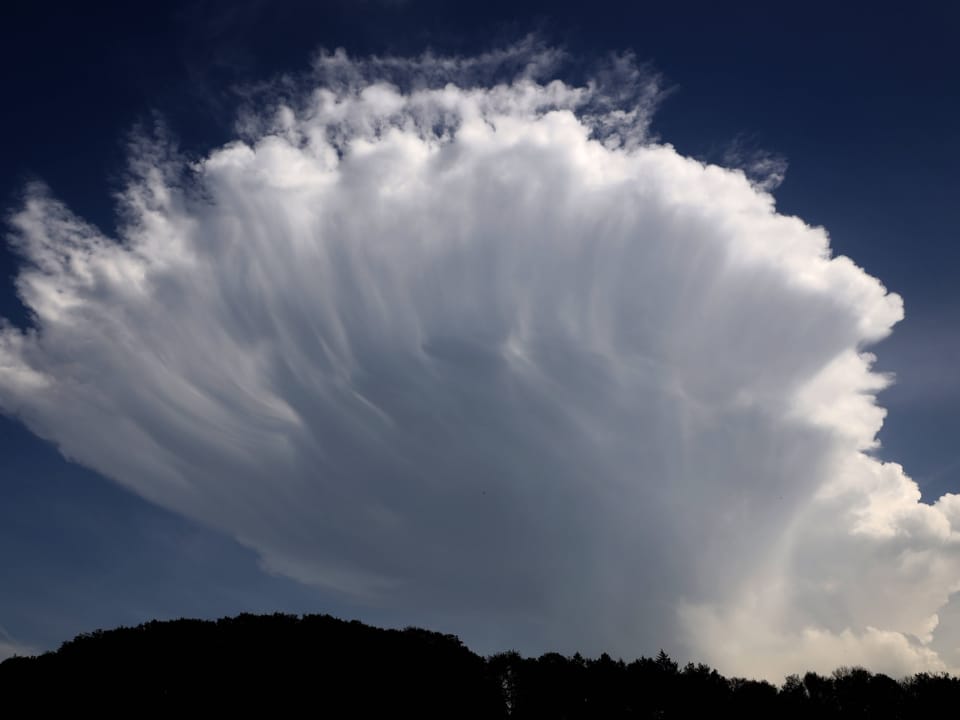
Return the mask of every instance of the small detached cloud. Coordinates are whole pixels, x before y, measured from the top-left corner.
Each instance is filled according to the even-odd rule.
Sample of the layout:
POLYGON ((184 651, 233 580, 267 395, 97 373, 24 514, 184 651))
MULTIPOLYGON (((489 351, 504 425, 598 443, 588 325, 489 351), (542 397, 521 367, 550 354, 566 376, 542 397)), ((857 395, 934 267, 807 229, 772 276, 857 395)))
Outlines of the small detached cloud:
POLYGON ((750 142, 743 136, 738 136, 723 150, 722 163, 725 167, 741 169, 755 186, 762 191, 771 192, 779 187, 785 179, 788 166, 786 158, 781 155, 763 149, 750 142))
POLYGON ((147 499, 230 535, 257 552, 265 570, 344 594, 361 606, 412 613, 458 632, 475 648, 638 655, 658 650, 713 663, 726 673, 768 677, 859 662, 893 674, 953 667, 933 648, 958 645, 937 623, 960 579, 960 499, 951 494, 927 505, 903 469, 871 455, 884 414, 874 397, 887 383, 864 348, 886 336, 903 315, 901 299, 847 258, 832 255, 826 231, 777 213, 770 190, 779 171, 767 169, 765 181, 686 157, 647 134, 659 84, 626 57, 579 85, 550 78, 558 53, 529 44, 477 58, 351 58, 341 51, 319 55, 311 76, 252 92, 235 141, 188 161, 160 143, 134 146, 118 237, 107 237, 36 185, 13 216, 11 242, 24 260, 16 284, 35 324, 0 330, 0 406, 66 455, 147 499))

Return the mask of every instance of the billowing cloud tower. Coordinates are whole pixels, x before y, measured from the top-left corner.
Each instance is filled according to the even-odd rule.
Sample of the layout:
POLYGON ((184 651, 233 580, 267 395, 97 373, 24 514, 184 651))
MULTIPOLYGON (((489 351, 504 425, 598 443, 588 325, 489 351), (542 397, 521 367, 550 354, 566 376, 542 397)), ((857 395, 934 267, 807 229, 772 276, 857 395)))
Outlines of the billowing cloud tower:
POLYGON ((340 593, 361 605, 409 610, 458 632, 476 648, 640 655, 666 650, 715 664, 724 673, 768 676, 855 663, 893 674, 954 668, 958 629, 936 625, 959 578, 960 499, 950 494, 930 506, 901 468, 871 456, 884 415, 874 396, 886 384, 865 348, 887 335, 903 314, 901 301, 847 258, 831 256, 827 232, 776 212, 773 197, 739 171, 700 163, 647 136, 657 82, 621 58, 583 84, 548 81, 556 52, 523 46, 477 58, 351 59, 341 52, 321 55, 307 81, 272 85, 242 116, 236 141, 189 160, 160 142, 134 144, 117 238, 107 237, 35 185, 14 217, 12 241, 23 260, 17 283, 34 325, 0 330, 0 406, 73 459, 155 503, 229 534, 257 552, 265 569, 340 593))

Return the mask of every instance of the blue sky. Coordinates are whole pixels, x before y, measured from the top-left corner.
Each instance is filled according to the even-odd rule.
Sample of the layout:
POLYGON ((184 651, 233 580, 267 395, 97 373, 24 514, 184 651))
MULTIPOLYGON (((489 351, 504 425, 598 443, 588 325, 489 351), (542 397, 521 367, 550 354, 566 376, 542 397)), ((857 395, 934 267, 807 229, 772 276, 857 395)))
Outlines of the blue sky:
MULTIPOLYGON (((946 3, 913 3, 898 9, 807 3, 788 9, 758 2, 725 9, 706 3, 481 3, 470 5, 412 0, 408 2, 168 3, 151 8, 103 4, 92 10, 68 4, 7 9, 0 42, 6 105, 0 121, 3 162, 0 183, 5 214, 20 208, 28 184, 41 179, 59 201, 109 235, 117 233, 114 195, 125 187, 129 138, 161 122, 189 157, 199 157, 234 138, 237 113, 251 97, 245 90, 285 74, 301 75, 319 49, 343 47, 354 58, 373 54, 409 57, 425 52, 469 57, 533 37, 545 47, 565 49, 564 80, 580 84, 611 53, 631 52, 647 75, 658 74, 663 92, 652 121, 651 135, 684 156, 727 165, 773 158, 787 162, 785 180, 774 192, 778 211, 828 229, 834 254, 846 255, 904 300, 905 319, 875 348, 878 370, 896 373, 897 383, 880 393, 879 404, 888 410, 876 456, 901 463, 929 502, 959 487, 960 463, 954 438, 960 428, 956 272, 959 261, 956 215, 960 138, 955 127, 960 98, 954 76, 960 12, 946 3)), ((200 517, 159 506, 72 462, 9 415, 0 419, 0 627, 17 647, 47 649, 78 632, 157 617, 216 616, 247 610, 327 611, 384 623, 418 623, 458 631, 466 627, 456 606, 433 612, 425 605, 375 602, 305 583, 262 560, 264 554, 200 517)), ((23 328, 31 324, 12 284, 20 263, 11 249, 0 253, 0 314, 23 328)), ((496 621, 495 614, 469 626, 468 637, 510 642, 476 627, 496 621)), ((638 645, 636 655, 659 649, 638 645)))

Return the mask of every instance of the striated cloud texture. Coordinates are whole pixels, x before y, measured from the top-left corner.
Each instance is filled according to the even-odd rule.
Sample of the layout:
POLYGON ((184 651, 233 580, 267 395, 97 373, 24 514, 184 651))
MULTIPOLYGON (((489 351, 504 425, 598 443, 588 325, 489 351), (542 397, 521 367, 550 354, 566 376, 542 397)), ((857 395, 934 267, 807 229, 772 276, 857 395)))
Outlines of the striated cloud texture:
POLYGON ((580 85, 549 80, 559 53, 527 45, 475 58, 351 59, 341 52, 319 55, 307 80, 281 81, 252 93, 235 141, 198 158, 183 158, 162 142, 135 142, 117 238, 107 237, 35 185, 13 216, 11 241, 24 260, 16 283, 34 326, 0 329, 0 406, 69 457, 151 501, 229 534, 259 553, 264 569, 342 594, 361 606, 405 609, 431 617, 479 650, 612 652, 628 658, 660 649, 715 664, 723 673, 782 678, 785 673, 860 663, 892 674, 956 668, 960 628, 938 627, 938 616, 960 583, 960 496, 948 495, 929 506, 901 467, 871 457, 884 415, 874 396, 889 380, 872 371, 868 345, 886 336, 903 314, 901 300, 847 257, 832 257, 827 232, 776 212, 773 197, 741 171, 701 164, 647 135, 658 95, 656 80, 621 57, 580 85))

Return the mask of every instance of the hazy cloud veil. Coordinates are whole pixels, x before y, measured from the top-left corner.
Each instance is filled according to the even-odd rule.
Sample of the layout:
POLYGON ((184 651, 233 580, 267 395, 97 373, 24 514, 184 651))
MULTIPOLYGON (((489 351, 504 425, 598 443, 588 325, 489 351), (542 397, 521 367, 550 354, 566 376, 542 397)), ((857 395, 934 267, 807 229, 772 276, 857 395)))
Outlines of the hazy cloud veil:
POLYGON ((120 238, 107 238, 35 185, 12 218, 12 242, 24 259, 17 286, 35 326, 0 329, 0 406, 72 458, 156 503, 228 533, 258 552, 266 568, 375 606, 418 609, 484 651, 510 647, 636 655, 660 649, 716 664, 723 672, 769 676, 859 662, 892 674, 954 667, 960 631, 936 623, 957 583, 960 498, 951 494, 928 506, 900 467, 870 457, 884 415, 873 395, 885 385, 864 349, 902 318, 902 301, 845 257, 831 257, 826 232, 775 212, 773 197, 739 171, 704 165, 646 136, 657 95, 656 79, 619 58, 579 85, 548 80, 558 53, 529 44, 476 58, 350 59, 341 52, 320 55, 308 82, 278 82, 254 94, 234 142, 189 162, 157 142, 132 148, 134 174, 123 193, 120 238))

